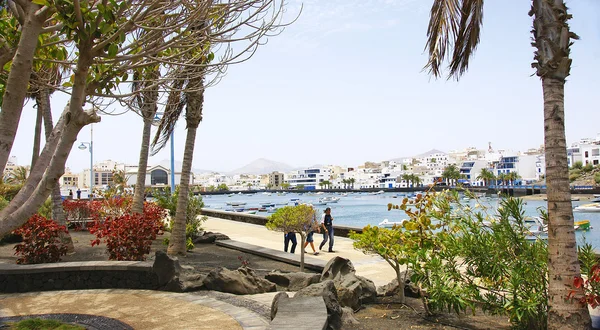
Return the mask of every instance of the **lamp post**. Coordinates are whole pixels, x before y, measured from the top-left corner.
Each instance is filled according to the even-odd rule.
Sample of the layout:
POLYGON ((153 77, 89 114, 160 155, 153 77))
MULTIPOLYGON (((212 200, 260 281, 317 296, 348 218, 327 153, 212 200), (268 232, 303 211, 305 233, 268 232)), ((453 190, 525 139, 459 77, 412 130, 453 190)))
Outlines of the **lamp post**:
POLYGON ((91 202, 93 199, 94 176, 93 167, 93 124, 91 124, 90 129, 90 142, 81 142, 77 149, 84 150, 89 148, 90 156, 90 189, 88 197, 91 202))
MULTIPOLYGON (((172 196, 175 192, 175 177, 174 156, 174 130, 172 130, 170 136, 170 170, 171 186, 170 184, 171 192, 172 196)), ((159 115, 163 115, 165 113, 161 112, 156 112, 155 116, 153 120, 153 123, 157 124, 158 123, 160 119, 159 115)))

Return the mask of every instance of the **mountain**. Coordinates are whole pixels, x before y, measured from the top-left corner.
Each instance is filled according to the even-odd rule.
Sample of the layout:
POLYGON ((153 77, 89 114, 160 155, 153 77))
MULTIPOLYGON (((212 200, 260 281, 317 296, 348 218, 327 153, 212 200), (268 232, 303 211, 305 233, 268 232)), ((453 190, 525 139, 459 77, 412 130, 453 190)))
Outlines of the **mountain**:
POLYGON ((273 171, 286 172, 293 170, 293 167, 287 164, 266 159, 260 158, 240 168, 231 171, 226 174, 265 174, 273 172, 273 171))
MULTIPOLYGON (((215 171, 210 170, 206 170, 202 169, 192 168, 192 173, 200 174, 203 173, 210 173, 215 171)), ((168 169, 170 169, 170 160, 166 159, 160 161, 158 165, 162 166, 168 169)), ((180 161, 176 161, 174 162, 175 172, 177 173, 181 172, 182 166, 182 162, 180 161)))

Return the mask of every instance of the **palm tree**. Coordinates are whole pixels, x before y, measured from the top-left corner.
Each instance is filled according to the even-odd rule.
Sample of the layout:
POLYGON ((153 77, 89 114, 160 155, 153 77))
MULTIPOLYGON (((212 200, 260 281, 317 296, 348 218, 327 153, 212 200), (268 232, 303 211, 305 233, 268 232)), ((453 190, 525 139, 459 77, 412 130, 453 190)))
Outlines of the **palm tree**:
POLYGON ((325 185, 325 181, 321 181, 320 183, 319 181, 319 186, 320 186, 322 190, 325 185))
POLYGON ((402 180, 406 181, 407 187, 410 187, 409 181, 410 182, 412 178, 412 175, 410 174, 403 174, 402 176, 402 180))
POLYGON ((418 175, 411 175, 411 179, 413 184, 413 187, 418 186, 422 181, 418 175))
POLYGON ((352 189, 354 188, 354 184, 356 180, 354 179, 356 178, 352 178, 348 179, 352 189))
POLYGON ((324 181, 323 182, 324 185, 326 190, 327 189, 330 187, 331 183, 330 181, 326 180, 324 181))
POLYGON ((23 166, 18 166, 8 171, 6 172, 8 172, 5 176, 4 181, 9 184, 16 185, 21 185, 25 184, 26 181, 28 176, 29 171, 27 167, 23 166))
POLYGON ((300 184, 296 186, 296 189, 299 190, 304 190, 304 188, 305 186, 301 184, 300 184))
MULTIPOLYGON (((563 0, 532 0, 532 5, 529 15, 533 17, 533 45, 536 49, 532 66, 541 79, 544 99, 544 138, 549 224, 548 247, 550 258, 548 264, 548 295, 549 311, 547 324, 549 329, 585 329, 590 327, 589 313, 586 306, 572 303, 568 298, 574 288, 573 281, 576 276, 580 276, 571 200, 568 173, 564 117, 564 86, 571 68, 570 49, 573 40, 579 37, 569 30, 568 21, 571 17, 563 0)), ((479 36, 483 20, 483 0, 434 0, 429 23, 427 47, 429 54, 429 60, 426 67, 433 76, 440 77, 443 63, 449 57, 449 77, 459 78, 468 68, 469 61, 479 43, 479 36)))
POLYGON ((447 166, 442 174, 442 178, 444 178, 448 184, 449 185, 455 185, 457 180, 460 178, 460 172, 458 168, 455 164, 451 164, 447 166))
POLYGON ((483 180, 485 186, 488 186, 490 182, 492 182, 495 178, 495 177, 492 171, 488 169, 484 168, 480 171, 480 173, 476 179, 479 180, 483 180))

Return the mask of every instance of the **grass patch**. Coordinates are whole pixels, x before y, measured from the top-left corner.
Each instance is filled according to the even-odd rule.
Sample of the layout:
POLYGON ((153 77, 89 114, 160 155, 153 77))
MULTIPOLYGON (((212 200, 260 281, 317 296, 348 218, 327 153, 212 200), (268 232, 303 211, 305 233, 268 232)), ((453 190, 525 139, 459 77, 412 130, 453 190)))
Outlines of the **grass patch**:
POLYGON ((11 324, 10 329, 13 330, 85 330, 85 327, 80 326, 71 324, 64 323, 57 320, 47 319, 33 318, 24 320, 11 324))

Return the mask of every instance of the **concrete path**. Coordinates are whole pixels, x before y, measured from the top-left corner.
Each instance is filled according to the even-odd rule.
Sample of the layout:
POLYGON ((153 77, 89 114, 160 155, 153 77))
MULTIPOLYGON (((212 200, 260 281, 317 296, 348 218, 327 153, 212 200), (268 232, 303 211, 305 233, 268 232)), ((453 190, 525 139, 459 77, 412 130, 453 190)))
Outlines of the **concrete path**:
POLYGON ((78 314, 92 314, 117 319, 137 329, 226 329, 230 330, 239 329, 266 329, 268 325, 267 319, 248 309, 240 306, 243 302, 235 305, 201 294, 190 293, 186 294, 141 290, 83 290, 40 292, 17 294, 8 294, 0 296, 0 317, 37 314, 67 313, 78 314))
MULTIPOLYGON (((326 245, 319 255, 315 256, 311 254, 305 255, 307 260, 316 264, 323 264, 335 256, 339 256, 350 259, 355 267, 358 275, 368 278, 374 282, 376 286, 385 285, 395 278, 395 273, 391 266, 379 256, 367 255, 353 248, 351 239, 339 237, 335 237, 334 249, 335 253, 328 253, 326 245)), ((219 232, 229 236, 232 240, 248 244, 279 251, 283 251, 283 233, 271 231, 262 226, 216 218, 208 216, 208 220, 203 224, 203 228, 208 231, 219 232)), ((315 248, 317 249, 322 240, 322 234, 315 234, 315 248)), ((298 244, 295 254, 299 256, 300 250, 300 238, 297 234, 298 244)), ((313 252, 309 244, 306 250, 308 252, 313 252)))

